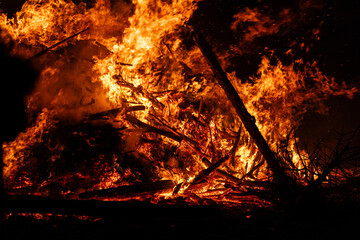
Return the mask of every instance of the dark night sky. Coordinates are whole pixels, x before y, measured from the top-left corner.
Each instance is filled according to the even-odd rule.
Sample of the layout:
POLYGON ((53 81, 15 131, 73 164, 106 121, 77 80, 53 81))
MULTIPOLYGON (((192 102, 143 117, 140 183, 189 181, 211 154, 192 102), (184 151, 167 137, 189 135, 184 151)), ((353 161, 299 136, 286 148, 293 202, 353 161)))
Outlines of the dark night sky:
MULTIPOLYGON (((239 1, 229 0, 206 0, 199 3, 199 7, 191 21, 204 32, 218 51, 226 51, 237 39, 233 36, 229 27, 234 14, 245 7, 260 9, 262 12, 276 17, 278 12, 285 8, 289 9, 299 21, 295 21, 292 26, 284 30, 285 33, 257 39, 249 48, 254 51, 249 51, 243 55, 233 59, 235 65, 241 65, 238 75, 242 78, 255 74, 259 63, 261 54, 264 53, 264 48, 275 49, 276 56, 284 62, 288 61, 283 53, 291 41, 307 41, 311 48, 310 52, 306 53, 300 51, 296 53, 297 57, 301 57, 309 61, 317 60, 322 71, 327 75, 334 77, 339 81, 344 81, 349 84, 360 88, 360 74, 359 70, 360 56, 360 0, 333 0, 329 1, 323 0, 243 0, 239 1), (320 40, 313 41, 312 29, 318 27, 320 30, 320 40)), ((314 138, 325 137, 333 137, 335 131, 350 130, 360 126, 360 93, 352 100, 339 97, 330 99, 328 103, 331 107, 328 117, 315 114, 308 114, 305 118, 302 130, 300 134, 304 140, 311 142, 314 138)), ((24 0, 0 0, 0 8, 11 15, 20 9, 24 0)), ((112 3, 121 0, 111 0, 112 3)))

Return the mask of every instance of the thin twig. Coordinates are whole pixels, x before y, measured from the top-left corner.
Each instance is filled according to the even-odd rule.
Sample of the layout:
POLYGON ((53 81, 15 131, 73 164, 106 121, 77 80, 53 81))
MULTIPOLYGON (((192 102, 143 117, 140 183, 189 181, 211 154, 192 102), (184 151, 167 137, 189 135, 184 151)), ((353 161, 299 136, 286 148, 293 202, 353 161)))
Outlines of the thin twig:
POLYGON ((89 27, 85 29, 72 35, 71 36, 64 39, 58 42, 43 50, 29 58, 28 59, 28 60, 32 60, 40 57, 45 54, 52 49, 69 40, 81 34, 90 29, 90 27, 89 27))
POLYGON ((242 125, 240 125, 240 127, 237 133, 236 139, 232 148, 230 152, 231 163, 233 167, 234 165, 235 167, 235 155, 240 141, 242 129, 242 125))

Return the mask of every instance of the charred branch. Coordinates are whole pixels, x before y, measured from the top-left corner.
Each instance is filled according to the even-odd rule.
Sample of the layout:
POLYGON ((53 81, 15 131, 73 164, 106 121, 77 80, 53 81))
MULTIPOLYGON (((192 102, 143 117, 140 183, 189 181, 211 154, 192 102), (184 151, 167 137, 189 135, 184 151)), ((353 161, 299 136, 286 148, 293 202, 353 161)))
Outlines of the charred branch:
POLYGON ((202 180, 208 176, 224 163, 225 161, 229 159, 229 156, 225 156, 211 165, 206 169, 202 171, 193 179, 192 184, 196 184, 201 182, 202 180))
MULTIPOLYGON (((218 169, 216 169, 215 173, 219 175, 221 177, 234 184, 236 184, 241 180, 228 173, 222 170, 218 169)), ((203 163, 208 167, 210 167, 212 163, 206 158, 204 157, 202 160, 203 163)))
POLYGON ((127 63, 119 62, 120 65, 125 66, 133 66, 133 64, 127 63))
POLYGON ((33 60, 42 56, 52 49, 71 39, 89 30, 91 28, 89 27, 85 29, 70 36, 58 42, 43 50, 28 59, 29 60, 33 60))
POLYGON ((152 132, 172 139, 178 142, 182 142, 184 140, 196 153, 202 157, 210 157, 201 152, 200 148, 197 143, 197 142, 190 138, 178 132, 173 128, 172 128, 166 124, 154 115, 151 115, 154 117, 169 130, 152 126, 141 121, 135 117, 127 113, 125 119, 131 123, 132 124, 142 129, 146 132, 152 132))
POLYGON ((95 103, 95 99, 94 98, 90 98, 92 99, 87 103, 84 103, 84 96, 83 96, 80 101, 80 105, 83 106, 89 106, 95 103))
POLYGON ((115 108, 110 110, 109 110, 93 114, 90 115, 86 118, 89 120, 96 120, 105 119, 110 116, 115 116, 120 113, 123 109, 124 108, 115 108))
POLYGON ((108 197, 117 197, 132 196, 147 193, 155 193, 161 191, 168 190, 172 189, 175 185, 174 181, 168 180, 161 180, 159 181, 147 183, 141 183, 130 185, 121 186, 114 188, 104 189, 91 191, 83 193, 78 196, 81 198, 92 198, 97 197, 101 198, 108 197))
POLYGON ((250 176, 263 165, 265 161, 263 160, 261 161, 257 164, 252 167, 248 172, 241 177, 237 184, 240 185, 242 185, 246 177, 250 176))
POLYGON ((182 137, 164 129, 158 128, 150 125, 141 121, 135 117, 129 114, 126 114, 125 119, 132 124, 140 128, 146 132, 151 132, 156 133, 163 136, 170 138, 176 141, 180 142, 184 139, 182 137))
POLYGON ((199 174, 196 175, 192 181, 188 182, 184 182, 180 183, 175 187, 172 195, 176 195, 180 191, 182 187, 185 187, 185 190, 187 190, 191 187, 198 184, 204 179, 212 173, 225 162, 225 161, 229 159, 229 156, 226 156, 224 157, 212 164, 206 169, 202 170, 199 174))
POLYGON ((137 106, 132 106, 124 108, 122 107, 104 111, 98 113, 92 114, 87 117, 87 119, 91 120, 95 120, 106 119, 107 117, 114 116, 114 117, 124 111, 125 112, 127 113, 136 111, 140 111, 145 110, 145 106, 141 105, 137 106))
POLYGON ((314 182, 309 186, 309 191, 313 191, 321 185, 335 168, 338 167, 341 162, 348 158, 351 159, 355 156, 357 157, 360 153, 356 153, 355 155, 348 156, 347 157, 350 146, 353 137, 345 143, 343 147, 342 145, 343 143, 341 138, 338 142, 337 145, 333 151, 332 156, 328 156, 330 161, 322 172, 314 182))
POLYGON ((216 55, 211 48, 209 44, 201 33, 195 33, 194 36, 195 41, 211 67, 214 74, 223 90, 235 109, 246 129, 264 157, 269 167, 272 171, 276 180, 280 184, 283 191, 288 193, 293 191, 295 181, 289 177, 281 166, 279 160, 275 156, 264 138, 256 125, 254 118, 247 110, 243 102, 222 68, 218 60, 216 55))
POLYGON ((181 133, 180 133, 174 128, 165 123, 165 121, 158 116, 155 115, 150 113, 150 115, 156 119, 160 124, 164 126, 172 132, 179 136, 181 136, 183 140, 184 140, 193 148, 202 156, 204 157, 204 156, 200 151, 200 149, 197 143, 197 142, 181 133))
POLYGON ((240 126, 240 129, 238 131, 235 142, 234 143, 233 148, 231 150, 231 163, 234 167, 235 165, 235 155, 240 141, 241 137, 242 128, 240 126))

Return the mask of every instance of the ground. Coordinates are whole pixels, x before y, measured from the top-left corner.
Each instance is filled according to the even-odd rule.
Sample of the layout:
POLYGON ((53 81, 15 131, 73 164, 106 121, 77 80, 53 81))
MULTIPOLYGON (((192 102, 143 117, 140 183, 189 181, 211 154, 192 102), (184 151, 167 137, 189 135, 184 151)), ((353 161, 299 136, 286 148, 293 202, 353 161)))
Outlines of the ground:
POLYGON ((108 213, 105 217, 83 217, 67 215, 46 215, 41 219, 35 219, 41 215, 21 216, 17 215, 8 216, 7 220, 2 222, 3 232, 3 239, 27 239, 31 237, 38 239, 106 239, 110 238, 141 239, 265 239, 348 239, 356 237, 360 220, 360 204, 356 202, 344 202, 338 203, 331 202, 310 203, 300 207, 274 207, 255 209, 250 212, 244 213, 242 206, 228 209, 215 205, 209 206, 155 206, 142 203, 125 203, 121 208, 121 204, 115 209, 104 210, 103 206, 99 205, 99 209, 108 213))

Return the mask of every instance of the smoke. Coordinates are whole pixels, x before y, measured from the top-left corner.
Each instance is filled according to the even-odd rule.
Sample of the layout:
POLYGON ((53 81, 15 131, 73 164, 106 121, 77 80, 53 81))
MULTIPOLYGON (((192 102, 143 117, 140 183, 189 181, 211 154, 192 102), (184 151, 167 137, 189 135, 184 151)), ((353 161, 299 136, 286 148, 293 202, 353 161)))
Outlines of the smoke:
POLYGON ((50 66, 48 66, 42 71, 40 79, 37 83, 35 90, 28 101, 28 106, 31 112, 38 113, 44 108, 51 109, 55 109, 60 119, 66 121, 80 121, 85 115, 105 110, 111 107, 107 101, 104 93, 99 83, 94 82, 92 78, 93 56, 100 58, 108 55, 108 50, 97 43, 93 41, 87 41, 77 41, 59 50, 58 53, 61 57, 56 56, 52 56, 54 63, 50 66))

